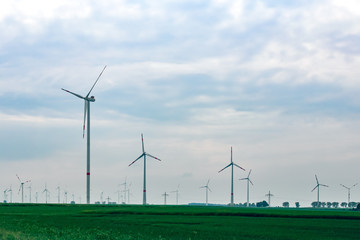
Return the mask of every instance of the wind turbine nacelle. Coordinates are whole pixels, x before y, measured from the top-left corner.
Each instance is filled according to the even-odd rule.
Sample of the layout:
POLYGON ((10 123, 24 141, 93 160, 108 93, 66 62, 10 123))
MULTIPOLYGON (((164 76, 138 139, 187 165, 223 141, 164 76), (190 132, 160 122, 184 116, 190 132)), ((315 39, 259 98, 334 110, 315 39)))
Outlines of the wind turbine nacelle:
POLYGON ((95 102, 95 98, 96 97, 92 96, 91 97, 87 99, 91 102, 95 102))

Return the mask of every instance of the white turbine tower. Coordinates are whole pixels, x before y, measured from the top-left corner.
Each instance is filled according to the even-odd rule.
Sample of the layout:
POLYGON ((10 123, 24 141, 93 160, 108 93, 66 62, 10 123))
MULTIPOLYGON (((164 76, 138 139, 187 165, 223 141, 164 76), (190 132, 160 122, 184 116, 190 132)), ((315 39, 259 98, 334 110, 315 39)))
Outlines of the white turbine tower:
POLYGON ((23 182, 21 180, 17 174, 16 175, 20 183, 20 185, 18 193, 18 195, 21 189, 22 195, 22 203, 24 203, 24 184, 32 181, 30 180, 23 182))
POLYGON ((85 126, 86 116, 87 118, 87 160, 86 181, 86 194, 87 204, 90 204, 90 102, 95 102, 95 100, 94 96, 89 97, 91 92, 95 86, 104 71, 106 67, 106 65, 101 72, 90 90, 86 96, 84 97, 78 94, 74 93, 62 88, 62 90, 63 90, 79 98, 84 100, 85 103, 84 108, 84 114, 83 135, 83 139, 85 135, 85 126))
POLYGON ((12 203, 12 184, 8 190, 9 193, 10 191, 10 203, 12 203))
POLYGON ((235 166, 245 171, 245 169, 234 163, 233 164, 232 155, 232 146, 231 149, 231 163, 219 171, 217 172, 219 173, 225 169, 231 166, 231 201, 230 205, 233 206, 234 204, 234 199, 233 182, 233 166, 235 166))
POLYGON ((56 189, 58 190, 58 204, 60 204, 60 187, 59 185, 56 189))
POLYGON ((348 205, 350 202, 350 193, 351 189, 357 185, 359 183, 357 183, 355 184, 350 187, 344 186, 346 185, 340 184, 340 185, 348 190, 348 205))
POLYGON ((32 187, 31 183, 29 187, 28 185, 29 193, 29 201, 31 204, 32 200, 31 198, 32 194, 32 187))
POLYGON ((143 187, 143 205, 145 205, 147 204, 146 199, 146 156, 148 156, 155 159, 159 161, 161 161, 160 159, 149 154, 145 152, 144 147, 143 133, 142 135, 141 133, 142 143, 142 149, 143 153, 135 160, 130 164, 128 165, 130 166, 136 162, 138 160, 143 157, 144 159, 144 170, 143 187))
POLYGON ((208 180, 206 185, 199 187, 201 188, 205 188, 206 190, 206 206, 208 206, 208 191, 212 192, 210 188, 209 187, 209 183, 210 179, 208 180))
POLYGON ((253 186, 253 184, 249 177, 251 173, 252 170, 250 170, 248 176, 246 178, 242 178, 238 180, 246 180, 247 182, 247 207, 249 207, 249 184, 250 182, 253 186))
POLYGON ((45 183, 45 190, 44 188, 43 193, 45 193, 46 205, 48 202, 48 196, 50 193, 48 189, 47 188, 46 184, 45 183))
POLYGON ((316 180, 317 184, 311 192, 313 192, 317 187, 317 207, 320 207, 319 194, 320 190, 320 186, 329 187, 328 185, 320 184, 318 180, 317 175, 315 175, 316 180))

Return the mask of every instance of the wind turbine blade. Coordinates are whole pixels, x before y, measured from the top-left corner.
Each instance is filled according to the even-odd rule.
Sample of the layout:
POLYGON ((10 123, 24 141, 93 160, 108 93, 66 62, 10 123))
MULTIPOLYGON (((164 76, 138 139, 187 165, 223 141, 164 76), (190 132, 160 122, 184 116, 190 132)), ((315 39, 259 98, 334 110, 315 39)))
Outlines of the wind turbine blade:
POLYGON ((359 184, 357 183, 352 186, 353 187, 354 187, 359 184))
POLYGON ((249 179, 249 182, 253 185, 254 185, 252 181, 249 179))
POLYGON ((210 192, 212 192, 212 190, 208 187, 207 187, 210 192))
POLYGON ((349 188, 342 184, 339 184, 342 186, 347 189, 349 189, 349 188))
POLYGON ((147 153, 145 153, 146 155, 155 159, 159 161, 162 161, 160 159, 147 153))
POLYGON ((86 99, 88 97, 96 84, 104 71, 107 66, 105 64, 105 66, 99 75, 92 87, 89 92, 86 96, 86 99))
POLYGON ((319 183, 317 176, 316 174, 315 176, 317 183, 318 185, 319 183))
POLYGON ((144 150, 144 146, 143 133, 141 133, 142 144, 142 148, 143 154, 145 151, 144 150))
POLYGON ((210 180, 210 178, 207 182, 206 186, 208 186, 210 180))
POLYGON ((323 184, 319 184, 320 186, 329 187, 328 185, 323 184))
POLYGON ((219 173, 227 168, 233 164, 231 163, 219 171, 217 172, 219 173))
POLYGON ((251 173, 252 169, 251 168, 248 175, 248 179, 251 173))
POLYGON ((317 186, 315 187, 314 188, 311 192, 313 192, 317 187, 318 189, 319 185, 315 185, 317 186))
POLYGON ((133 164, 142 157, 145 155, 143 154, 142 153, 139 157, 130 164, 128 165, 131 166, 133 164))
POLYGON ((84 97, 78 94, 72 92, 68 90, 61 88, 62 90, 71 94, 79 98, 84 99, 86 99, 84 97))
POLYGON ((18 175, 16 174, 17 177, 20 183, 21 183, 21 181, 18 175))
POLYGON ((234 163, 233 164, 233 165, 245 171, 245 169, 234 163))
POLYGON ((248 178, 240 178, 242 179, 238 179, 241 180, 248 180, 248 178))
POLYGON ((87 104, 89 104, 85 99, 84 104, 84 115, 83 130, 83 139, 85 135, 85 125, 87 113, 87 104))

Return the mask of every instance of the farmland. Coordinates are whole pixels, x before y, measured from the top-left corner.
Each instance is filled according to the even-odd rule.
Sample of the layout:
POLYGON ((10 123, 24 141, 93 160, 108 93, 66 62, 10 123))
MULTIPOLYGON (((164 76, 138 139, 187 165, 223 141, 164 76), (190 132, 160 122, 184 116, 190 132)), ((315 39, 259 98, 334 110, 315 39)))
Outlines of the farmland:
POLYGON ((329 210, 268 208, 242 208, 187 206, 140 206, 132 205, 126 206, 90 205, 26 204, 0 204, 0 239, 274 239, 278 240, 285 239, 357 239, 360 235, 360 212, 340 209, 329 210))

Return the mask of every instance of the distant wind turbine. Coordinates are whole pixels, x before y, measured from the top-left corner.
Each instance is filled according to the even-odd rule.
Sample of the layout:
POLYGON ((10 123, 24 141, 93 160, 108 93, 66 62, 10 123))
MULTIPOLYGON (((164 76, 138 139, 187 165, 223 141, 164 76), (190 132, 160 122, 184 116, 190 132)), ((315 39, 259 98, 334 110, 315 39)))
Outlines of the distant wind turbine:
POLYGON ((209 187, 209 183, 210 179, 208 180, 206 185, 199 187, 201 188, 205 188, 206 190, 206 207, 208 204, 208 191, 212 192, 210 188, 209 187))
POLYGON ((253 184, 249 177, 251 173, 252 170, 250 170, 248 176, 246 178, 242 178, 238 180, 246 180, 247 182, 247 207, 249 207, 249 184, 250 182, 253 186, 253 184))
POLYGON ((340 185, 348 190, 348 205, 350 202, 350 193, 351 189, 357 185, 359 184, 357 183, 355 184, 350 187, 344 186, 346 185, 340 184, 340 185))
POLYGON ((124 187, 124 191, 123 189, 124 195, 124 201, 126 204, 126 200, 127 188, 127 177, 126 177, 124 182, 121 184, 119 185, 122 186, 123 184, 124 187))
POLYGON ((60 187, 59 185, 56 189, 58 190, 58 202, 60 205, 60 187))
POLYGON ((274 196, 274 195, 270 193, 270 189, 269 192, 269 193, 264 196, 267 196, 268 198, 268 202, 270 208, 271 197, 274 196))
POLYGON ((29 201, 31 204, 32 200, 31 198, 32 194, 32 190, 31 192, 32 188, 32 186, 31 183, 29 187, 28 185, 29 193, 29 201))
POLYGON ((50 193, 50 192, 47 188, 46 183, 45 186, 45 190, 44 188, 43 193, 45 193, 46 204, 47 202, 48 204, 48 196, 50 193))
POLYGON ((10 203, 12 203, 12 184, 8 190, 9 193, 10 191, 10 203))
POLYGON ((84 97, 78 94, 74 93, 62 88, 62 90, 67 92, 79 98, 84 100, 85 103, 84 108, 84 114, 83 135, 83 139, 85 135, 85 122, 87 116, 87 163, 86 180, 87 184, 86 185, 86 194, 87 204, 90 204, 90 104, 91 102, 95 102, 95 100, 94 96, 89 97, 91 92, 95 86, 104 71, 106 67, 106 65, 101 72, 90 90, 86 96, 84 97))
POLYGON ((146 205, 146 156, 148 156, 155 159, 159 161, 161 161, 160 159, 149 154, 145 152, 144 147, 143 133, 142 135, 141 133, 142 143, 142 149, 143 153, 135 160, 130 164, 128 165, 130 166, 136 162, 138 160, 143 157, 144 159, 144 170, 143 187, 143 205, 146 205))
POLYGON ((233 164, 232 155, 232 146, 231 149, 231 163, 219 171, 217 172, 219 173, 225 169, 231 166, 231 203, 230 203, 232 207, 234 204, 234 199, 233 182, 233 166, 235 166, 245 171, 245 169, 234 163, 233 164))
POLYGON ((23 193, 24 189, 24 184, 32 181, 30 180, 23 182, 21 180, 17 174, 16 175, 20 183, 20 185, 18 193, 19 193, 21 189, 22 195, 22 203, 24 203, 24 191, 23 193))
POLYGON ((320 186, 329 187, 328 185, 320 184, 318 180, 317 175, 315 175, 316 180, 317 184, 311 192, 313 192, 317 187, 317 207, 320 207, 319 194, 320 190, 320 186))

